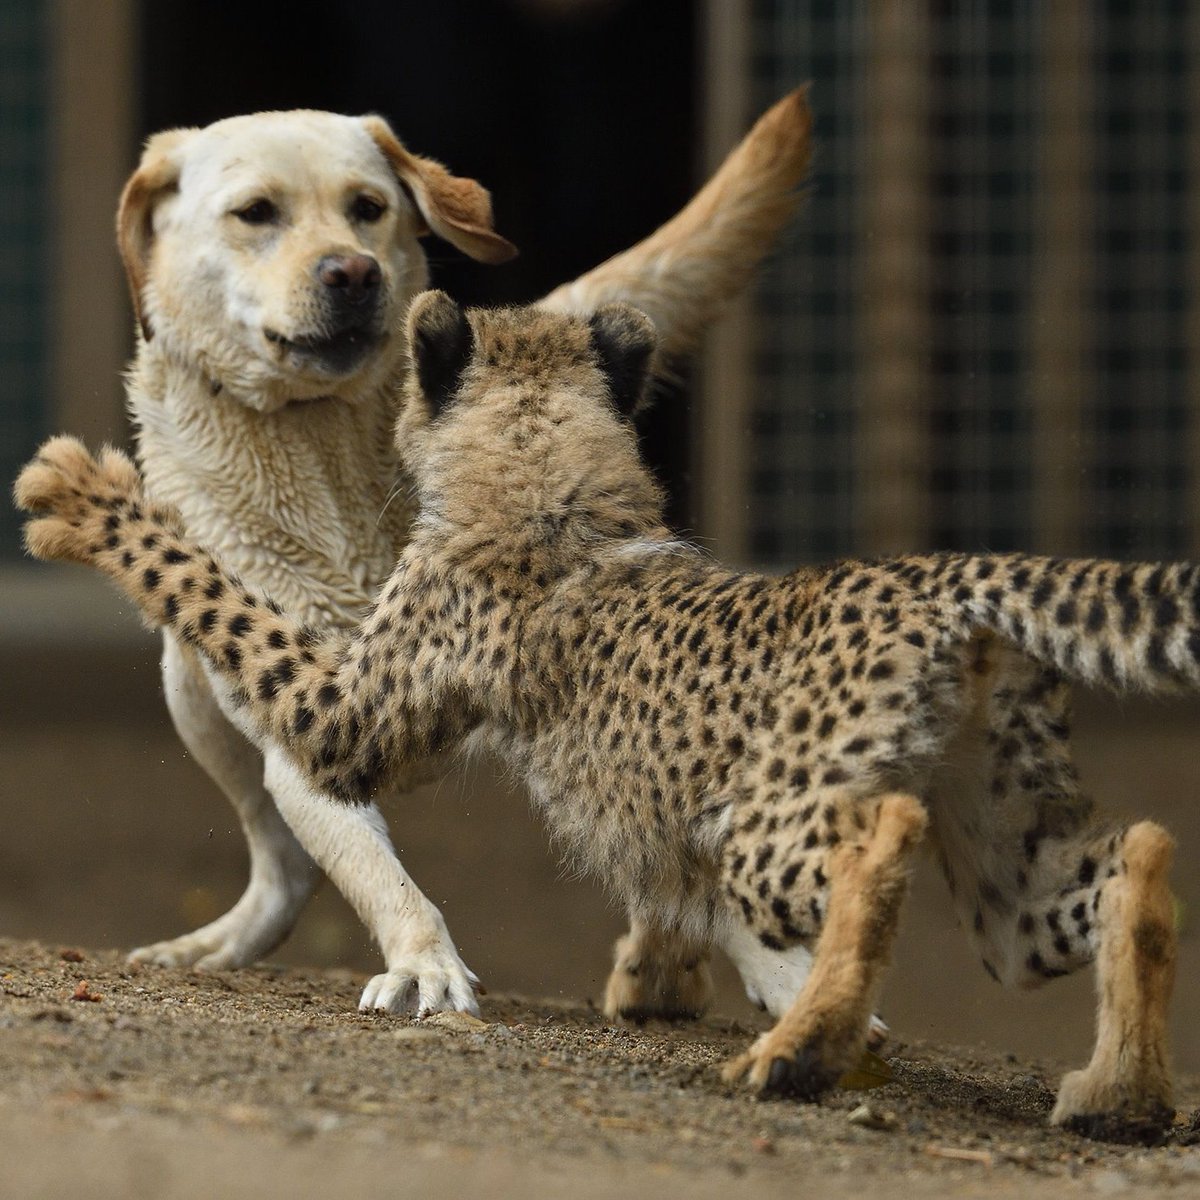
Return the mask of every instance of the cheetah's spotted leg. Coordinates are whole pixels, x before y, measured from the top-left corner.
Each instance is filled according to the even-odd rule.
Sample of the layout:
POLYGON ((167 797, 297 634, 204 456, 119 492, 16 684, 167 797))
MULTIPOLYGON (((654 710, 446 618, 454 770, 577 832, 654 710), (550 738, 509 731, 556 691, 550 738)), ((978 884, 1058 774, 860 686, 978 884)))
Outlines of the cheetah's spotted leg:
POLYGON ((615 947, 615 962, 606 987, 604 1010, 606 1016, 638 1021, 653 1017, 675 1020, 695 1019, 705 1011, 711 999, 712 985, 708 962, 710 945, 662 928, 642 917, 633 916, 630 931, 619 939, 615 947))
POLYGON ((1172 900, 1167 880, 1174 844, 1165 830, 1151 822, 1142 822, 1128 829, 1121 850, 1125 870, 1108 880, 1101 894, 1098 913, 1100 935, 1096 969, 1099 1002, 1096 1045, 1089 1066, 1064 1076, 1051 1120, 1083 1134, 1108 1140, 1154 1140, 1173 1117, 1172 1089, 1166 1049, 1167 1009, 1174 978, 1176 951, 1172 900))
MULTIPOLYGON (((262 612, 203 550, 177 535, 182 523, 175 512, 147 501, 142 495, 135 466, 118 451, 106 450, 95 460, 76 439, 59 437, 46 442, 18 479, 15 490, 18 505, 35 516, 26 525, 26 544, 35 557, 94 564, 114 579, 156 625, 191 623, 195 643, 206 653, 205 674, 240 729, 265 751, 265 782, 294 836, 352 904, 381 946, 389 971, 367 984, 362 1006, 392 1010, 477 1009, 473 990, 478 982, 460 958, 439 912, 411 881, 396 857, 382 820, 372 806, 341 803, 313 788, 270 732, 254 722, 248 710, 233 703, 231 690, 237 683, 255 689, 254 679, 237 669, 250 667, 250 655, 226 656, 224 674, 214 664, 214 643, 232 620, 245 634, 262 612)), ((324 641, 308 650, 310 675, 330 679, 337 650, 324 641)), ((300 739, 294 712, 268 708, 278 727, 300 739)), ((271 628, 297 644, 298 633, 281 614, 271 615, 271 628)), ((289 677, 303 672, 289 660, 289 677)), ((277 694, 273 683, 267 699, 277 694)))
POLYGON ((873 830, 861 839, 841 844, 830 858, 830 901, 806 986, 783 1017, 744 1054, 727 1065, 723 1074, 729 1083, 744 1078, 760 1093, 792 1094, 805 1099, 816 1099, 856 1062, 864 1049, 872 1005, 889 955, 907 885, 909 859, 928 822, 923 805, 913 796, 892 793, 881 799, 873 830))
MULTIPOLYGON (((777 1020, 787 1011, 805 985, 812 970, 812 953, 802 944, 798 943, 783 950, 767 948, 740 919, 730 920, 720 936, 720 945, 737 968, 749 1000, 777 1020)), ((867 1040, 871 1050, 877 1050, 886 1043, 890 1030, 886 1023, 876 1014, 870 1018, 867 1040)))

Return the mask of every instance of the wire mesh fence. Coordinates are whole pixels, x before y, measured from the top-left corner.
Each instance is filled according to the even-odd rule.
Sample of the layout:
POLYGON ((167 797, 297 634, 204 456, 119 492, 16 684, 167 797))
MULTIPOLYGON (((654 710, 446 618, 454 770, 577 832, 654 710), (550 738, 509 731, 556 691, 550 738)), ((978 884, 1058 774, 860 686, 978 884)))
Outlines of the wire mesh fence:
POLYGON ((1200 513, 1200 374, 1197 272, 1200 256, 1195 114, 1200 103, 1200 15, 1181 0, 1072 0, 816 2, 752 0, 750 77, 757 108, 805 78, 812 80, 818 144, 810 202, 798 228, 756 295, 757 360, 749 448, 747 549, 759 561, 785 563, 840 554, 930 548, 1035 548, 1046 552, 1152 556, 1195 554, 1200 513))
MULTIPOLYGON (((48 201, 45 158, 47 119, 47 56, 46 5, 36 0, 0 0, 0 478, 10 481, 46 427, 45 403, 48 377, 45 320, 47 261, 45 210, 48 201)), ((16 558, 20 552, 17 515, 9 503, 0 503, 0 560, 16 558)))

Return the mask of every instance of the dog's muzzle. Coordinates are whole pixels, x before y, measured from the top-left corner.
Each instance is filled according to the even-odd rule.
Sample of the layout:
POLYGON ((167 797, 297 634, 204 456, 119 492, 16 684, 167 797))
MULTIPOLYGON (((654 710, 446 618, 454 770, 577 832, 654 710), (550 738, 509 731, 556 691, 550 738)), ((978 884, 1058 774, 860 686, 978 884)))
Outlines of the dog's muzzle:
POLYGON ((331 376, 343 376, 353 371, 379 344, 381 339, 382 273, 378 262, 368 254, 328 255, 319 260, 312 272, 317 282, 322 314, 319 333, 289 338, 271 328, 263 330, 267 340, 284 348, 293 357, 331 376))

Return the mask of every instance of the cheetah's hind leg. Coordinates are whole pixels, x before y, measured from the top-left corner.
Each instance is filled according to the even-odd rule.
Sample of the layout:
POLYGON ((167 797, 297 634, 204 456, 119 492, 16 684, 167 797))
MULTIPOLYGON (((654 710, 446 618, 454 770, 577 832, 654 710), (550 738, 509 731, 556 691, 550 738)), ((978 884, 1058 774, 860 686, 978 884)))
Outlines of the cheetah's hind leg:
POLYGON ((1117 852, 1116 874, 1108 879, 1098 897, 1097 914, 1099 941, 1096 964, 1098 997, 1097 1042, 1088 1067, 1065 1075, 1050 1121, 1088 1136, 1115 1141, 1156 1142, 1173 1117, 1172 1088, 1167 1056, 1167 1011, 1174 978, 1176 951, 1173 905, 1167 877, 1173 853, 1173 839, 1156 823, 1142 822, 1128 829, 1117 852))
POLYGON ((773 1028, 757 1039, 748 1052, 728 1064, 723 1074, 729 1083, 744 1078, 760 1093, 788 1094, 812 1101, 830 1088, 859 1058, 865 1046, 872 1007, 889 957, 908 880, 910 858, 926 827, 928 817, 921 802, 907 793, 882 796, 871 828, 859 838, 842 841, 828 857, 829 898, 809 977, 799 995, 773 1028))
POLYGON ((614 953, 614 965, 606 986, 604 1012, 607 1017, 639 1021, 654 1018, 673 1020, 694 1020, 707 1009, 712 993, 708 943, 663 928, 644 916, 633 915, 630 930, 617 941, 614 953))

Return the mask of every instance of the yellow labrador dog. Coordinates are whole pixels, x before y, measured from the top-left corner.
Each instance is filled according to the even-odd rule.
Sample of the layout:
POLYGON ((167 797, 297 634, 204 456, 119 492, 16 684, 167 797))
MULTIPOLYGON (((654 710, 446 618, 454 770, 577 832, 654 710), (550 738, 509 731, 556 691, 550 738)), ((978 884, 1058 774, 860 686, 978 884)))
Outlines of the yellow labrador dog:
MULTIPOLYGON (((393 431, 407 363, 402 334, 408 302, 429 283, 420 237, 433 231, 481 263, 502 263, 516 251, 495 229, 485 188, 407 150, 382 119, 295 110, 237 117, 200 129, 173 130, 153 136, 120 201, 118 239, 141 332, 128 390, 147 489, 182 512, 191 535, 220 553, 250 589, 260 589, 316 627, 352 626, 392 567, 406 540, 412 511, 393 447, 393 431)), ((286 937, 323 871, 351 902, 381 947, 387 969, 367 984, 360 1007, 393 1010, 475 1009, 474 983, 438 911, 403 871, 378 810, 342 806, 302 790, 244 733, 195 655, 166 634, 162 665, 166 698, 181 739, 234 804, 248 840, 250 885, 231 911, 197 931, 133 951, 133 961, 227 969, 256 961, 286 937)), ((810 115, 800 91, 770 109, 683 212, 645 240, 545 298, 549 308, 584 310, 621 298, 648 312, 659 327, 664 362, 688 349, 725 300, 742 286, 794 211, 809 155, 810 115)), ((615 1012, 698 1011, 706 998, 705 963, 681 960, 659 931, 638 927, 622 940, 608 1002, 615 1012)), ((789 964, 766 963, 747 987, 767 1003, 773 988, 795 991, 789 964)))

